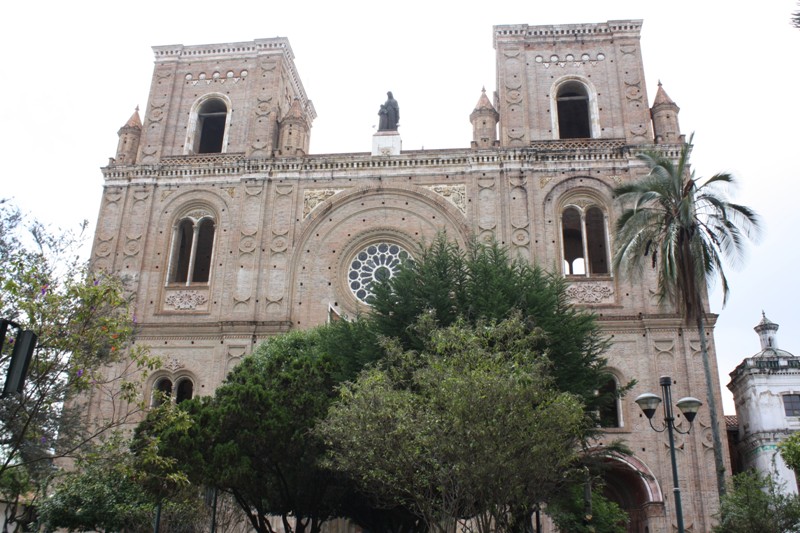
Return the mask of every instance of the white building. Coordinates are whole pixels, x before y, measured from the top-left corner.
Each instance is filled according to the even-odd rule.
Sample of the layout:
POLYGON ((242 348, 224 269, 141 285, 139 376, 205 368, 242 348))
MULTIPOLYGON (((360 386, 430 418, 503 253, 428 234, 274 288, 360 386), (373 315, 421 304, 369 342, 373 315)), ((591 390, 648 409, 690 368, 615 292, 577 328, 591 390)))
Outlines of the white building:
POLYGON ((785 490, 794 493, 798 492, 797 480, 794 472, 785 465, 776 446, 789 435, 800 429, 800 359, 777 347, 776 334, 779 326, 765 317, 762 311, 762 319, 754 329, 759 334, 761 350, 751 357, 744 359, 731 374, 731 382, 727 385, 733 394, 738 421, 739 435, 738 446, 744 469, 755 469, 761 472, 774 474, 777 481, 785 486, 785 490))

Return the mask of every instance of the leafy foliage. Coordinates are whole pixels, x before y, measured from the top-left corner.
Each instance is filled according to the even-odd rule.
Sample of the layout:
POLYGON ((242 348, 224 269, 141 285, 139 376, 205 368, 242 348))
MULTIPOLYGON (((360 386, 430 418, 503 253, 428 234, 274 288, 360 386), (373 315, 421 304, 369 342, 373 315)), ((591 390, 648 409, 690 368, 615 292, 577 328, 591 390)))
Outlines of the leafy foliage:
POLYGON ((651 265, 657 274, 656 296, 662 304, 671 304, 690 324, 694 319, 699 334, 711 423, 719 495, 725 494, 725 470, 717 407, 704 324, 705 307, 704 298, 708 286, 717 276, 722 284, 723 304, 727 301, 729 286, 723 268, 724 259, 735 265, 742 260, 746 241, 758 237, 760 220, 749 207, 729 202, 721 187, 735 183, 733 177, 726 173, 716 174, 700 185, 690 169, 689 161, 692 145, 691 140, 683 146, 677 162, 658 152, 643 153, 639 155, 651 171, 643 179, 617 187, 614 193, 626 208, 617 222, 613 264, 616 271, 633 278, 642 274, 644 258, 649 256, 651 265))
POLYGON ((575 485, 563 495, 547 506, 547 514, 552 518, 559 531, 574 533, 625 533, 627 530, 626 526, 629 520, 628 516, 615 502, 611 501, 604 496, 600 487, 592 487, 590 492, 583 486, 575 485))
POLYGON ((729 286, 723 268, 725 259, 736 266, 743 258, 745 242, 758 236, 760 223, 758 217, 750 208, 728 201, 721 186, 734 184, 734 179, 729 173, 719 173, 700 184, 688 167, 692 145, 691 140, 683 148, 677 162, 657 152, 647 152, 639 155, 651 171, 641 180, 620 186, 615 189, 615 196, 627 207, 617 222, 613 263, 616 270, 634 277, 641 273, 643 258, 649 256, 651 265, 657 270, 658 280, 656 294, 661 302, 674 304, 687 320, 695 319, 703 310, 702 298, 708 285, 716 276, 722 281, 723 303, 728 300, 729 286))
MULTIPOLYGON (((91 273, 79 256, 80 236, 69 233, 53 233, 39 223, 28 223, 20 213, 5 202, 0 202, 0 309, 3 317, 38 335, 38 343, 34 352, 23 392, 0 400, 0 488, 4 499, 13 500, 25 493, 29 503, 41 492, 51 474, 53 458, 74 456, 87 442, 124 422, 125 417, 135 412, 142 373, 158 363, 144 351, 130 345, 135 330, 122 281, 111 276, 91 273), (129 405, 125 412, 115 409, 94 415, 91 424, 87 423, 84 403, 90 396, 103 397, 109 406, 119 407, 122 401, 129 405)), ((0 356, 0 371, 5 376, 14 339, 9 337, 0 356)))
POLYGON ((187 413, 191 423, 189 429, 166 427, 160 431, 164 453, 176 459, 194 483, 219 488, 230 492, 247 515, 252 527, 261 532, 272 531, 269 515, 279 515, 287 531, 316 533, 324 520, 334 514, 340 490, 331 473, 319 467, 317 463, 323 449, 321 441, 309 431, 316 421, 324 417, 334 397, 334 388, 340 376, 347 375, 346 367, 327 351, 339 341, 340 349, 349 345, 345 340, 363 333, 344 322, 305 331, 298 331, 276 337, 263 344, 233 370, 212 398, 200 398, 182 403, 179 408, 187 413))
POLYGON ((733 479, 733 489, 722 498, 719 525, 713 529, 715 533, 751 533, 755 531, 762 533, 783 533, 800 531, 800 497, 795 494, 784 494, 772 477, 762 475, 754 471, 737 474, 733 479))
POLYGON ((474 324, 481 320, 498 321, 520 313, 526 323, 539 329, 542 334, 534 340, 536 351, 546 353, 553 363, 552 371, 557 389, 578 395, 590 413, 611 399, 597 394, 610 378, 603 355, 608 345, 597 324, 593 315, 570 305, 566 295, 564 280, 524 261, 510 259, 507 249, 494 242, 487 244, 472 242, 465 252, 440 233, 430 245, 421 244, 415 254, 413 262, 406 263, 394 277, 374 286, 373 312, 369 317, 378 333, 386 337, 396 338, 405 349, 419 349, 426 343, 411 326, 421 314, 432 314, 440 326, 447 327, 459 320, 474 324))
POLYGON ((166 533, 191 532, 204 530, 210 521, 210 513, 197 490, 185 484, 174 485, 168 499, 160 499, 163 493, 155 494, 147 490, 153 483, 152 465, 127 449, 128 442, 116 433, 113 437, 94 447, 91 452, 83 454, 76 464, 76 468, 62 474, 57 481, 51 495, 38 506, 39 523, 47 530, 62 528, 71 531, 121 531, 146 533, 152 530, 155 515, 160 516, 160 531, 166 533), (142 470, 143 466, 151 467, 150 471, 142 470))
POLYGON ((796 472, 800 472, 800 433, 794 433, 779 443, 778 448, 781 457, 789 468, 796 472))
POLYGON ((375 497, 378 507, 406 507, 422 518, 430 530, 448 530, 456 519, 475 519, 481 524, 507 530, 515 511, 549 500, 568 480, 587 421, 580 401, 573 395, 555 390, 550 374, 551 364, 543 354, 535 350, 542 333, 527 326, 518 314, 500 322, 480 321, 474 326, 458 321, 448 328, 437 328, 431 316, 423 316, 414 329, 414 334, 425 343, 422 352, 403 351, 399 345, 391 345, 385 365, 366 369, 356 381, 342 386, 339 400, 316 429, 330 447, 329 464, 355 481, 362 491, 375 497))

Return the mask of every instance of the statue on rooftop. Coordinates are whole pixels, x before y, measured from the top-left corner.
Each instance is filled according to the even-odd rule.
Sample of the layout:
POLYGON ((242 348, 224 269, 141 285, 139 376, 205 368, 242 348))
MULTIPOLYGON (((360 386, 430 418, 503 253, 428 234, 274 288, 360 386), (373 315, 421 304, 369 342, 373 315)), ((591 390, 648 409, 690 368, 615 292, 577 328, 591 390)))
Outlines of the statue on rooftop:
POLYGON ((385 103, 380 106, 379 117, 380 117, 378 131, 397 131, 399 120, 399 104, 394 98, 390 90, 387 94, 387 99, 385 103))

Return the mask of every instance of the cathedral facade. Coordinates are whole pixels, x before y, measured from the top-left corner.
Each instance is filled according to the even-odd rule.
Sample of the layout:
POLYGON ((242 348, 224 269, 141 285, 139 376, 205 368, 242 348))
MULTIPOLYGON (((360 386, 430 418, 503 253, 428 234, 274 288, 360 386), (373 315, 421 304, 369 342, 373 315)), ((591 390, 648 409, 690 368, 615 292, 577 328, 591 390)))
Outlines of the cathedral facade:
MULTIPOLYGON (((403 151, 396 128, 376 132, 370 153, 309 154, 309 135, 316 112, 296 70, 289 41, 279 38, 211 45, 154 47, 155 64, 148 104, 142 121, 137 111, 120 130, 117 154, 103 170, 105 181, 92 256, 95 267, 123 274, 130 278, 141 342, 164 359, 164 366, 147 378, 147 395, 160 389, 179 401, 197 395, 209 395, 252 347, 273 335, 366 311, 371 282, 393 274, 401 259, 441 230, 462 245, 473 237, 499 240, 516 255, 564 274, 573 303, 593 310, 613 342, 607 357, 618 384, 636 380, 635 389, 619 402, 602 441, 624 440, 634 453, 610 460, 607 491, 631 516, 630 532, 671 532, 676 525, 667 437, 652 430, 631 399, 643 392, 657 391, 659 376, 672 376, 674 396, 706 397, 699 338, 672 309, 660 308, 651 295, 656 279, 648 272, 636 282, 620 278, 611 269, 613 227, 620 210, 611 195, 614 187, 648 173, 635 153, 654 148, 677 157, 682 146, 677 107, 661 86, 649 105, 639 40, 641 20, 550 26, 507 25, 493 27, 497 80, 493 95, 479 94, 475 110, 465 110, 474 134, 458 149, 403 151)), ((679 436, 677 445, 686 530, 709 531, 718 505, 709 412, 703 407, 689 436, 679 436)), ((712 369, 717 370, 712 342, 712 369)))

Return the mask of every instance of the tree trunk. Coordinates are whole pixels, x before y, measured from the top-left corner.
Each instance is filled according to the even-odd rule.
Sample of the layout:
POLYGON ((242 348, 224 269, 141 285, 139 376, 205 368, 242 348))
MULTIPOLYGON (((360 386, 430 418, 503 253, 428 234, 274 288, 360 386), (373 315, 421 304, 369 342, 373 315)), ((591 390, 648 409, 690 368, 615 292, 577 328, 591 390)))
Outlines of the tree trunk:
POLYGON ((725 472, 725 467, 719 421, 714 390, 704 326, 704 313, 700 311, 697 315, 697 326, 700 338, 701 349, 707 392, 707 398, 710 417, 717 483, 718 492, 721 499, 726 493, 725 472))

